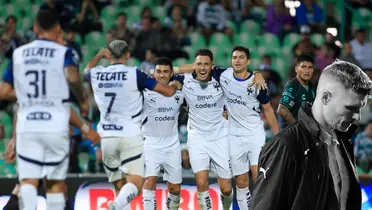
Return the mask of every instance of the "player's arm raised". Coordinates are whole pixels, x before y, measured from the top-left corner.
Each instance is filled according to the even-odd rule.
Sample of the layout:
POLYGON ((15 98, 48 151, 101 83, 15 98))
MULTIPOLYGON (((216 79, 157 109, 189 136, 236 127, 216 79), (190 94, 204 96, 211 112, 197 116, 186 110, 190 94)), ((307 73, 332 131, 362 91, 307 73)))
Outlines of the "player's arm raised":
POLYGON ((110 58, 110 53, 108 49, 106 48, 104 49, 103 49, 89 61, 85 69, 84 68, 84 73, 87 74, 90 70, 91 69, 97 66, 99 62, 102 58, 105 58, 109 60, 110 58))
POLYGON ((260 90, 260 92, 257 98, 261 104, 263 111, 271 129, 274 134, 276 134, 280 132, 279 124, 276 117, 273 109, 271 105, 269 96, 267 94, 267 90, 260 90))
POLYGON ((147 89, 155 91, 163 95, 168 97, 174 95, 176 91, 182 89, 182 87, 181 83, 177 81, 173 81, 168 84, 170 85, 164 85, 160 83, 159 83, 149 75, 137 69, 137 81, 138 89, 141 90, 147 89))

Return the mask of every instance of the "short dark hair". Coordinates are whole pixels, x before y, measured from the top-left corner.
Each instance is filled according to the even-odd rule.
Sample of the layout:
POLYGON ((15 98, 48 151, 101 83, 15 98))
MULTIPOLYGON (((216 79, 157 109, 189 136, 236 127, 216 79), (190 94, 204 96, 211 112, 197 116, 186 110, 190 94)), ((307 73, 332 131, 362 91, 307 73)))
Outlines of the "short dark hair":
POLYGON ((231 54, 231 55, 236 51, 244 52, 245 53, 247 58, 250 59, 250 51, 247 47, 241 46, 235 46, 232 51, 231 54))
POLYGON ((350 89, 360 94, 367 95, 372 95, 372 82, 366 73, 362 71, 362 69, 356 65, 349 62, 344 61, 336 59, 337 60, 323 69, 322 74, 327 75, 339 82, 343 84, 346 89, 350 89))
POLYGON ((116 17, 117 18, 121 17, 119 16, 124 16, 126 19, 127 16, 125 12, 119 12, 116 17))
POLYGON ((165 57, 160 57, 156 59, 155 66, 158 65, 163 65, 170 66, 170 67, 173 72, 173 66, 172 62, 169 58, 165 57))
POLYGON ((211 60, 212 62, 213 60, 213 54, 211 50, 204 48, 202 49, 198 49, 195 54, 195 58, 198 56, 208 56, 211 60))
POLYGON ((8 15, 10 16, 7 16, 5 22, 7 22, 11 19, 13 19, 16 23, 17 21, 18 20, 16 16, 12 15, 8 15))
POLYGON ((37 13, 36 20, 36 21, 38 25, 42 30, 47 31, 59 24, 59 17, 55 10, 47 9, 42 9, 37 13))
POLYGON ((309 55, 305 54, 301 54, 301 55, 297 57, 296 61, 296 65, 300 64, 302 62, 309 62, 313 64, 314 64, 314 58, 309 55))

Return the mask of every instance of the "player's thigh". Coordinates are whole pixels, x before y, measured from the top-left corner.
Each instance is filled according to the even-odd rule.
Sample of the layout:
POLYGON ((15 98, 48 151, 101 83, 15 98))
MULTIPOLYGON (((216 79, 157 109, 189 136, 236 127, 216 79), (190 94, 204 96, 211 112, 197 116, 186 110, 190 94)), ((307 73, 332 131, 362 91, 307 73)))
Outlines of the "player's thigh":
POLYGON ((159 174, 162 166, 163 160, 164 158, 165 160, 164 154, 158 151, 160 150, 150 149, 146 149, 144 150, 145 166, 145 177, 149 177, 153 176, 157 177, 159 174))
POLYGON ((164 175, 164 180, 166 180, 170 183, 174 184, 178 184, 182 183, 182 164, 181 151, 180 147, 177 147, 177 148, 164 154, 164 158, 165 158, 163 166, 165 174, 164 175))
POLYGON ((42 135, 41 138, 46 145, 45 156, 45 167, 44 165, 45 174, 48 180, 64 180, 67 174, 69 162, 69 155, 70 141, 67 133, 50 133, 42 135))
POLYGON ((207 170, 209 171, 210 165, 210 158, 207 151, 205 140, 201 137, 196 136, 191 134, 188 138, 188 142, 187 142, 189 154, 190 163, 194 174, 200 171, 207 170))
POLYGON ((145 175, 145 166, 144 151, 143 140, 142 136, 136 136, 132 137, 123 137, 123 139, 120 143, 120 165, 119 169, 126 174, 132 175, 136 175, 142 177, 146 176, 145 175))
POLYGON ((119 154, 119 150, 121 138, 113 137, 104 137, 102 138, 101 139, 101 143, 102 161, 106 175, 107 175, 109 182, 115 182, 122 179, 124 177, 122 172, 119 169, 121 163, 119 154))
POLYGON ((237 176, 248 172, 249 170, 249 160, 248 156, 249 146, 244 140, 244 137, 240 136, 230 135, 228 136, 229 146, 230 155, 231 167, 233 176, 237 176))
POLYGON ((231 166, 230 162, 229 147, 228 136, 226 136, 219 139, 210 142, 209 147, 208 154, 210 155, 211 161, 211 166, 212 170, 216 173, 218 177, 225 179, 231 179, 232 177, 231 166))
POLYGON ((248 159, 249 157, 250 166, 254 166, 253 165, 257 166, 258 164, 259 156, 263 146, 265 143, 266 137, 265 133, 260 133, 256 134, 247 138, 249 144, 248 159))
POLYGON ((30 133, 19 133, 16 137, 16 144, 17 162, 17 166, 18 176, 19 180, 28 179, 39 179, 43 177, 44 162, 45 146, 40 140, 38 134, 30 133))

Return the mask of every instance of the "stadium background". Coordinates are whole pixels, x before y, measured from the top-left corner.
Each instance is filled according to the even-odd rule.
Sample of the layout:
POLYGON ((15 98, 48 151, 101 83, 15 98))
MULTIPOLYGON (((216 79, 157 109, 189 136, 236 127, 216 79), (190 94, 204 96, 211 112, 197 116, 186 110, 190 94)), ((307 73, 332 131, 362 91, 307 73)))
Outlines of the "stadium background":
MULTIPOLYGON (((0 71, 4 71, 15 48, 34 39, 35 35, 32 30, 35 15, 40 8, 52 8, 61 16, 60 21, 64 30, 67 44, 77 52, 81 61, 80 70, 82 72, 87 62, 112 39, 122 39, 128 42, 132 51, 132 57, 128 60, 127 65, 135 65, 147 71, 153 68, 154 59, 159 56, 169 56, 176 66, 193 62, 193 54, 197 49, 205 47, 211 49, 215 56, 214 61, 215 65, 229 66, 231 49, 235 45, 243 45, 249 47, 251 54, 250 70, 261 70, 269 86, 273 108, 277 108, 284 84, 295 75, 293 64, 296 57, 302 53, 314 55, 316 69, 312 80, 316 84, 322 68, 337 58, 358 63, 371 76, 372 68, 372 45, 369 41, 372 37, 372 0, 305 0, 301 1, 289 0, 216 0, 214 8, 200 0, 63 0, 0 0, 0 71), (363 48, 350 49, 350 41, 354 40, 359 32, 367 37, 363 48), (306 5, 311 5, 312 11, 306 9, 306 5), (360 60, 360 54, 364 55, 364 59, 360 60), (281 2, 282 6, 275 4, 281 2)), ((69 188, 69 197, 72 203, 76 194, 76 204, 93 209, 92 205, 98 205, 97 209, 105 209, 105 204, 112 194, 105 177, 100 159, 100 152, 75 129, 71 129, 70 175, 68 180, 69 188)), ((372 159, 371 111, 372 104, 370 101, 364 109, 359 131, 354 136, 364 137, 371 142, 361 145, 355 142, 356 151, 366 160, 372 159)), ((0 155, 4 152, 7 144, 12 135, 12 121, 14 110, 14 104, 0 100, 0 138, 0 155)), ((6 201, 16 181, 16 164, 6 164, 0 159, 0 209, 6 201)), ((362 181, 363 197, 363 209, 372 209, 372 175, 371 164, 362 167, 358 165, 357 169, 362 181)), ((88 85, 85 94, 92 99, 90 114, 86 120, 94 127, 99 119, 99 113, 94 104, 88 85)), ((192 185, 194 181, 187 160, 187 151, 183 150, 184 183, 192 185)), ((182 196, 189 209, 194 209, 193 199, 195 187, 185 187, 182 196)), ((180 113, 180 140, 183 145, 188 141, 185 126, 188 114, 180 113)), ((267 140, 270 141, 271 131, 267 129, 267 140)), ((215 183, 215 176, 211 174, 211 183, 215 183)), ((158 209, 165 209, 160 200, 158 209)), ((107 60, 100 63, 107 66, 107 60)), ((159 196, 165 190, 158 190, 159 196)), ((214 202, 218 202, 219 196, 216 196, 214 202)), ((219 188, 213 186, 217 193, 219 188)))

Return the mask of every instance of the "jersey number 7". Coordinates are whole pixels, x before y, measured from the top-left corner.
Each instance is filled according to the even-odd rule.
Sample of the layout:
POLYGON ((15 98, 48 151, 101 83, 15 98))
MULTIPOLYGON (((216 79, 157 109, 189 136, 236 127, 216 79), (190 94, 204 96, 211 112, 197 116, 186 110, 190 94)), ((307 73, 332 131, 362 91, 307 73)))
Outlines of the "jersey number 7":
POLYGON ((106 112, 105 117, 108 117, 110 115, 112 107, 114 103, 116 97, 116 93, 108 92, 106 93, 105 94, 106 97, 110 97, 111 98, 110 101, 109 105, 106 112))

